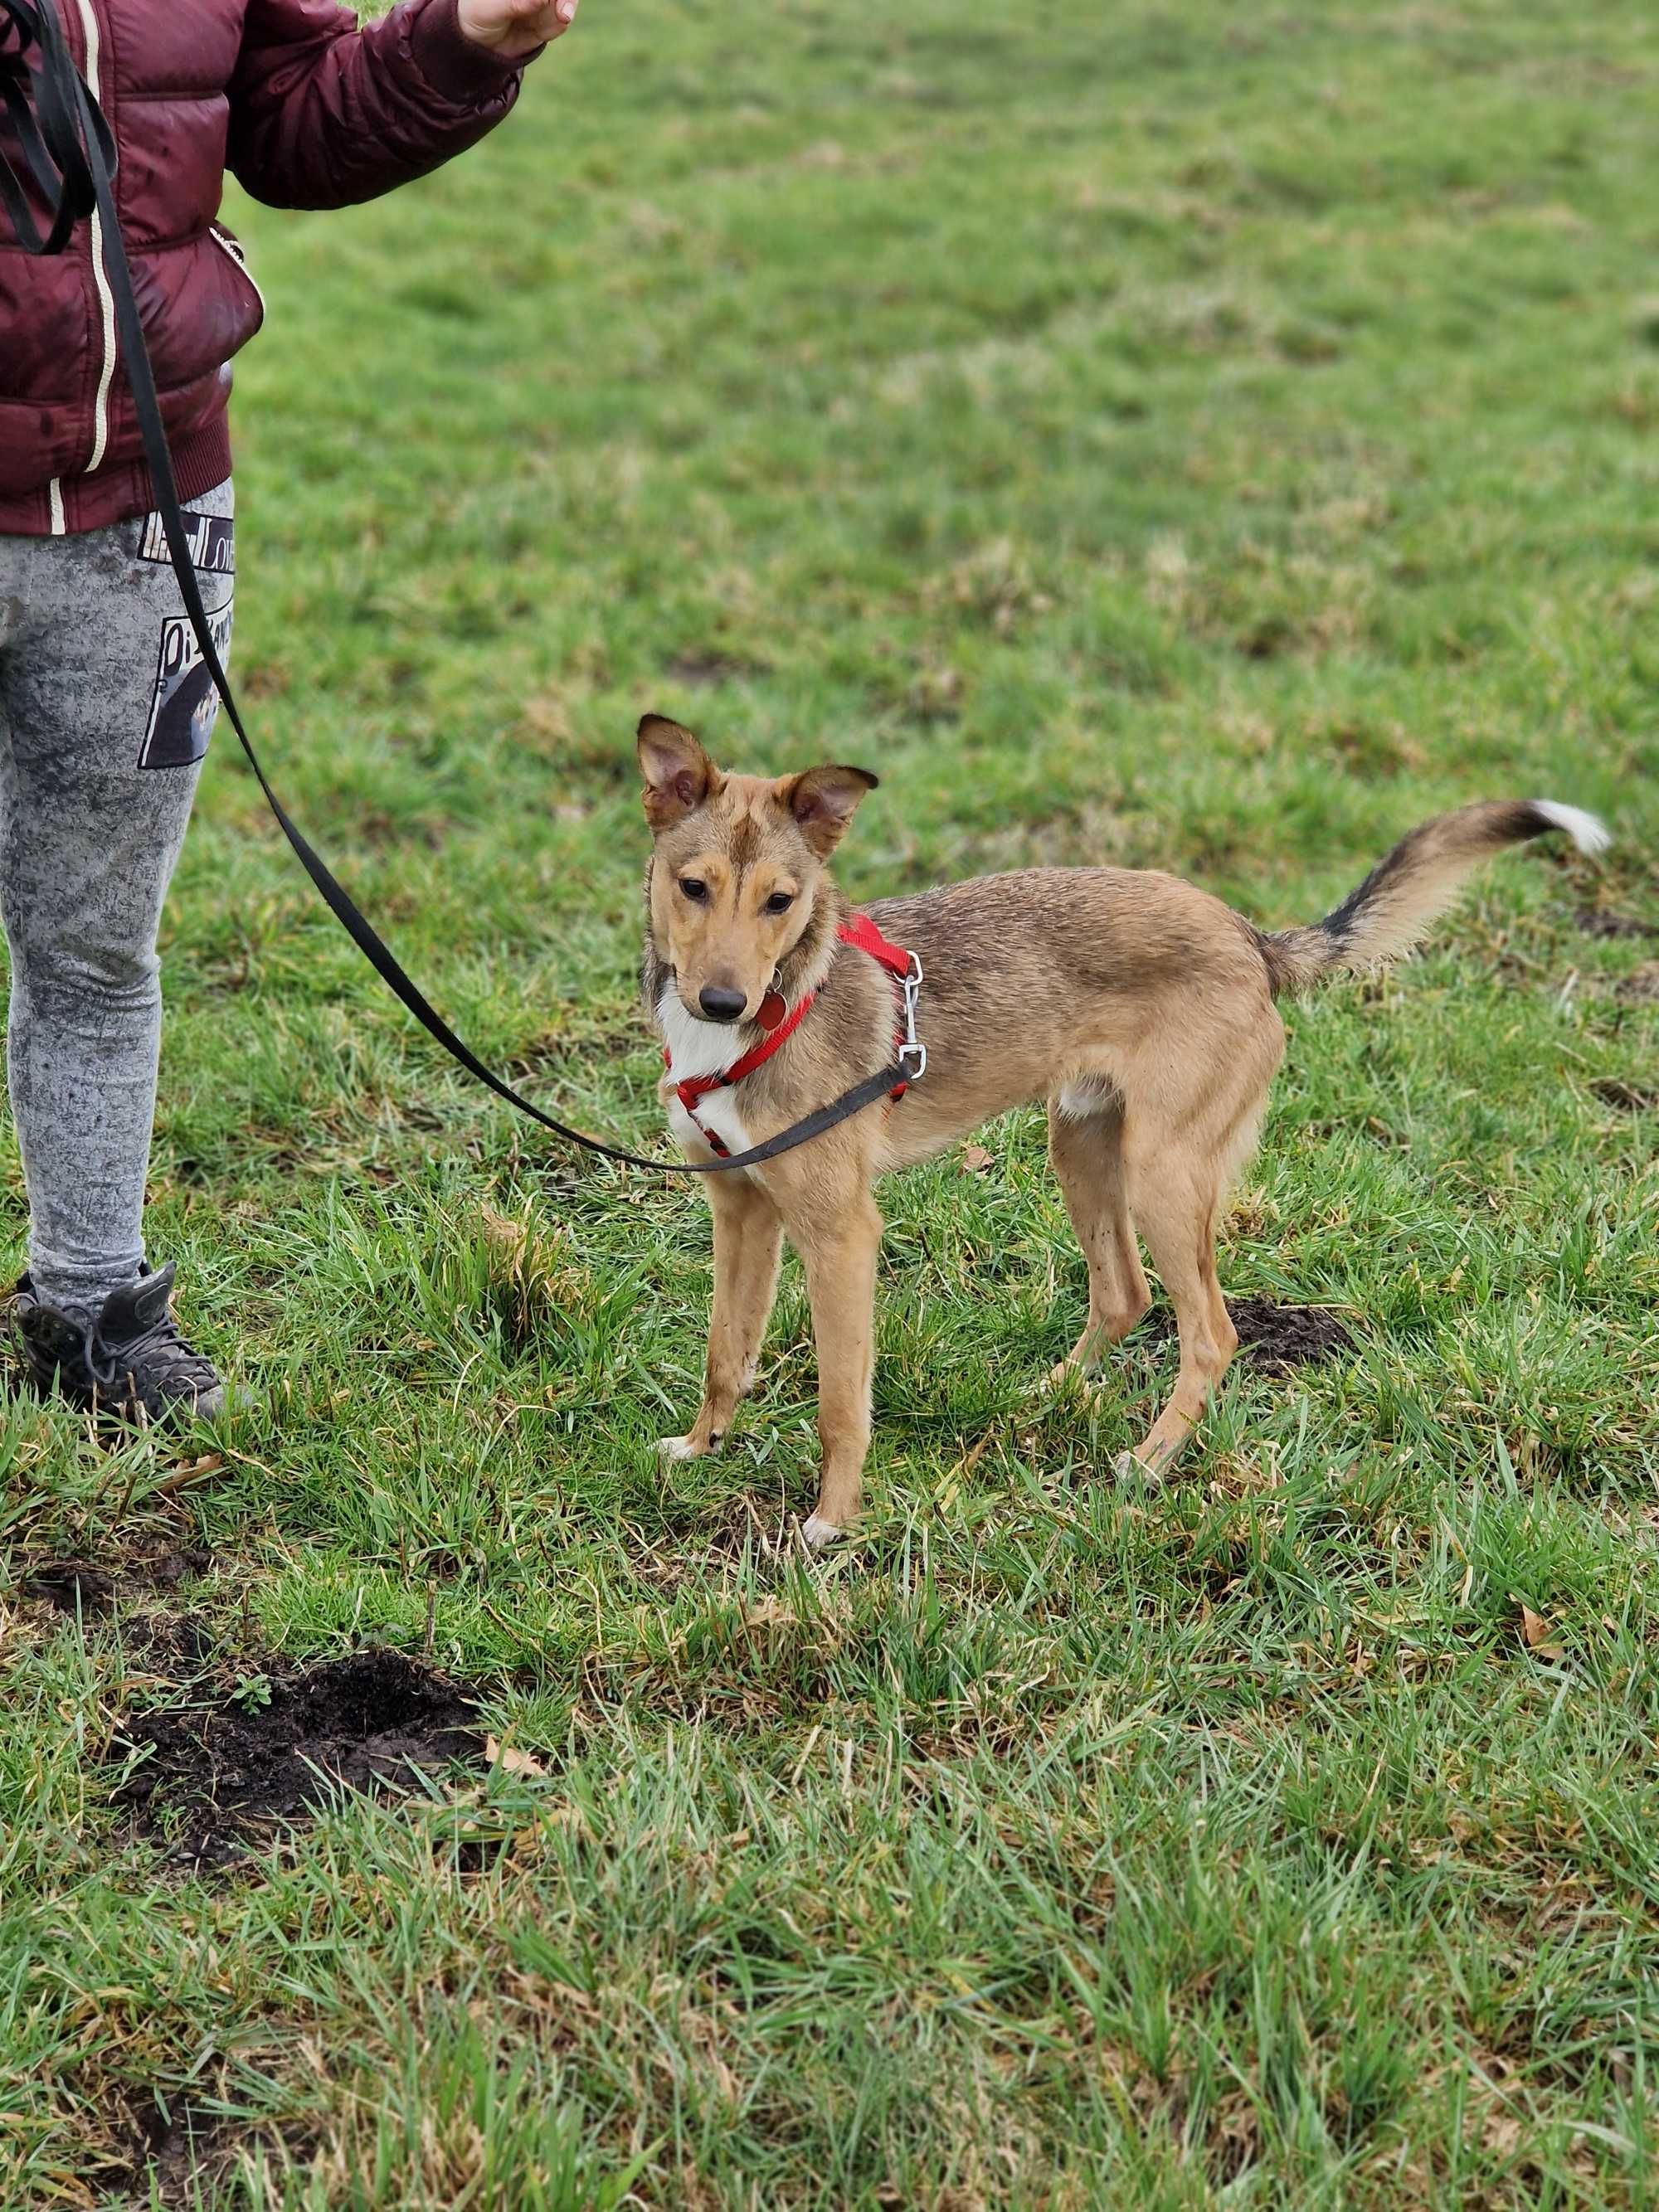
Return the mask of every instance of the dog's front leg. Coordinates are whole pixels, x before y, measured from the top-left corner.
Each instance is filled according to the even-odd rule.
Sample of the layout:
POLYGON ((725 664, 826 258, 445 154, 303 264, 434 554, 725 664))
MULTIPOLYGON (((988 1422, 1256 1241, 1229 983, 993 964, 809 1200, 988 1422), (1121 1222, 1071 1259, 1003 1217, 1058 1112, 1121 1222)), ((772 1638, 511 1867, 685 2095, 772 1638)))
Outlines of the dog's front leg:
POLYGON ((820 1493, 816 1510, 803 1525, 803 1534, 812 1549, 823 1548, 844 1532, 856 1518, 870 1435, 873 1350, 873 1305, 877 1259, 883 1223, 873 1200, 866 1191, 844 1212, 816 1223, 811 1233, 796 1237, 805 1269, 819 1370, 819 1431, 822 1460, 820 1493))
POLYGON ((720 1447, 738 1403, 751 1386, 775 1291, 782 1234, 781 1218, 763 1189, 741 1173, 707 1178, 706 1190, 714 1220, 714 1283, 703 1401, 693 1426, 684 1436, 665 1438, 660 1448, 666 1457, 677 1460, 701 1456, 720 1447))

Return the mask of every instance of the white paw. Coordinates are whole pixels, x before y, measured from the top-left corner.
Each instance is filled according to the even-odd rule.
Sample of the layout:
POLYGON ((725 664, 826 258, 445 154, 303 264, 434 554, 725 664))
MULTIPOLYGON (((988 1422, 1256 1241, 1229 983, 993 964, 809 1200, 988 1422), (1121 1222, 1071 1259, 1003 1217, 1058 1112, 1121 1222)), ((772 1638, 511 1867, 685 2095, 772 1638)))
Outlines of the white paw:
POLYGON ((690 1436, 683 1435, 661 1438, 657 1447, 659 1456, 665 1462, 680 1462, 698 1456, 698 1450, 690 1436))
POLYGON ((1115 1464, 1115 1477, 1121 1481, 1127 1481, 1138 1477, 1148 1482, 1157 1482, 1161 1479, 1158 1471, 1129 1452, 1120 1454, 1115 1464))
POLYGON ((821 1551, 842 1538, 845 1533, 843 1529, 829 1522, 815 1511, 801 1523, 801 1534, 808 1547, 815 1552, 821 1551))

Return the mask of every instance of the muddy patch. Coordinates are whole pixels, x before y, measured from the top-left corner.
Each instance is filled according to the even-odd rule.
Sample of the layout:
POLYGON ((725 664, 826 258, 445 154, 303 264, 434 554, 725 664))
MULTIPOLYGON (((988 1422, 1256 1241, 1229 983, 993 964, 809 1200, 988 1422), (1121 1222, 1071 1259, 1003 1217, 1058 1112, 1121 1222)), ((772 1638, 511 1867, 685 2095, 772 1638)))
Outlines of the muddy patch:
POLYGON ((228 1694, 131 1716, 112 1745, 111 1758, 124 1763, 137 1752, 141 1761, 117 1789, 116 1802, 128 1810, 139 1833, 164 1841, 176 1861, 194 1867, 222 1866, 240 1856, 277 1827, 301 1820, 340 1787, 372 1793, 408 1788, 458 1762, 483 1765, 486 1750, 474 1699, 455 1685, 398 1652, 370 1651, 320 1665, 289 1680, 247 1677, 228 1694))
POLYGON ((1589 1086, 1595 1096, 1604 1103, 1621 1111, 1636 1114, 1649 1112, 1659 1107, 1659 1090, 1635 1085, 1620 1078, 1595 1079, 1589 1086))
POLYGON ((771 673, 766 664, 732 655, 714 648, 702 651, 687 651, 671 658, 665 665, 669 677, 689 688, 708 688, 723 684, 759 679, 771 673))
POLYGON ((1615 996, 1624 1003, 1642 1005, 1659 1003, 1659 960, 1645 962, 1616 986, 1615 996))
POLYGON ((138 2207, 183 2208, 198 2202, 203 2184, 226 2170, 234 2148, 226 2120, 176 2100, 167 2105, 158 2094, 143 2097, 129 2128, 133 2147, 120 2183, 130 2194, 118 2200, 138 2207))
POLYGON ((87 1561, 66 1559, 46 1561, 26 1574, 20 1585, 21 1594, 26 1598, 47 1604, 64 1615, 93 1618, 109 1613, 115 1596, 115 1579, 110 1573, 87 1561))
POLYGON ((19 1595, 72 1618, 100 1619, 156 1592, 175 1590, 182 1583, 207 1574, 213 1565, 210 1553, 199 1548, 158 1548, 148 1551, 140 1547, 104 1563, 71 1557, 46 1559, 23 1569, 17 1585, 19 1595))
MULTIPOLYGON (((1267 1297, 1229 1297, 1226 1304, 1240 1340, 1239 1357, 1266 1373, 1286 1374, 1299 1367, 1322 1363, 1355 1348, 1355 1341, 1346 1319, 1334 1309, 1279 1304, 1267 1297)), ((1156 1340, 1175 1340, 1177 1334, 1173 1312, 1165 1305, 1154 1309, 1148 1333, 1156 1340)))
POLYGON ((1288 1373, 1297 1367, 1322 1363, 1357 1348, 1348 1323, 1336 1310, 1311 1306, 1282 1305, 1267 1297, 1229 1300, 1229 1309, 1240 1339, 1242 1354, 1252 1364, 1270 1373, 1288 1373))
POLYGON ((15 1595, 27 1603, 47 1607, 71 1620, 96 1621, 119 1611, 137 1633, 144 1600, 160 1590, 173 1590, 212 1571, 212 1553, 170 1547, 137 1547, 100 1559, 39 1559, 19 1571, 15 1595))
POLYGON ((1577 927, 1586 935, 1602 939, 1644 939, 1659 935, 1659 929, 1635 916, 1605 908, 1586 907, 1577 910, 1573 917, 1577 927))

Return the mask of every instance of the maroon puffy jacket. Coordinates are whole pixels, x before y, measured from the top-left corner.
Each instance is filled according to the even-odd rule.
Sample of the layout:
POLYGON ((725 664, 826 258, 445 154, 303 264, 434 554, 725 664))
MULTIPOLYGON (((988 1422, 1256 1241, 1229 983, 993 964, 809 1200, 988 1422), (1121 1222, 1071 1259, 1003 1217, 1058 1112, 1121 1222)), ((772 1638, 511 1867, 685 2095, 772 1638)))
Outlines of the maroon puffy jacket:
MULTIPOLYGON (((254 197, 277 205, 319 208, 365 200, 426 172, 482 137, 514 104, 520 73, 464 38, 454 0, 410 0, 363 30, 334 0, 56 0, 76 61, 104 108, 118 144, 118 204, 182 496, 197 495, 230 473, 226 410, 232 356, 259 328, 264 306, 234 238, 215 222, 228 167, 254 197)), ((62 257, 30 258, 0 227, 0 533, 45 534, 92 529, 149 508, 152 500, 130 394, 118 356, 96 218, 80 226, 62 257)), ((0 28, 0 68, 11 33, 0 28)))

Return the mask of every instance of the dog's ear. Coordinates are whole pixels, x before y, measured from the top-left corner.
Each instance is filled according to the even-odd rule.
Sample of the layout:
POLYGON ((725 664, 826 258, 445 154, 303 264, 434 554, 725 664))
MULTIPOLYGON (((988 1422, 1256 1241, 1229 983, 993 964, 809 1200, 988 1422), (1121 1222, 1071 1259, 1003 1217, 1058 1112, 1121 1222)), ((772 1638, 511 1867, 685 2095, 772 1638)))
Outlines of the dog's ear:
POLYGON ((781 795, 811 849, 823 859, 834 850, 862 798, 878 786, 878 776, 857 767, 836 764, 813 768, 786 781, 781 795))
POLYGON ((718 772, 694 734, 672 720, 653 713, 643 715, 637 728, 636 750, 643 782, 643 802, 647 822, 653 831, 660 831, 701 805, 718 783, 718 772))

